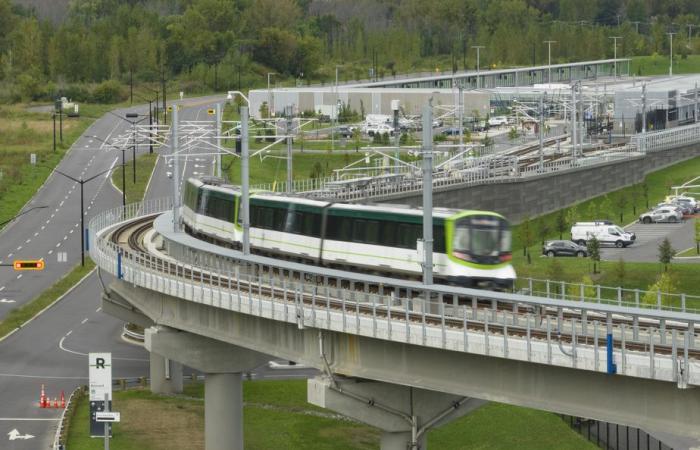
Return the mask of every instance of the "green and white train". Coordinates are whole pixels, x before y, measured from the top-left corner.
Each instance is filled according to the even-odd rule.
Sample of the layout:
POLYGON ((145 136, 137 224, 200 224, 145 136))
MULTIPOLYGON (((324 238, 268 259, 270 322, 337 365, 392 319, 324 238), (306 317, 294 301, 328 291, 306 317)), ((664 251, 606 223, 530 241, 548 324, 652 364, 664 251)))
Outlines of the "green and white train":
MULTIPOLYGON (((250 195, 250 246, 253 253, 329 267, 395 277, 420 278, 422 273, 422 250, 417 242, 422 238, 422 209, 392 205, 362 205, 321 201, 262 192, 250 195)), ((469 287, 481 287, 506 290, 512 287, 516 275, 511 263, 511 231, 505 218, 495 212, 435 208, 433 214, 434 277, 436 282, 469 287)), ((182 218, 187 232, 201 239, 240 250, 242 238, 240 190, 236 187, 221 184, 220 180, 189 178, 185 188, 182 218)))

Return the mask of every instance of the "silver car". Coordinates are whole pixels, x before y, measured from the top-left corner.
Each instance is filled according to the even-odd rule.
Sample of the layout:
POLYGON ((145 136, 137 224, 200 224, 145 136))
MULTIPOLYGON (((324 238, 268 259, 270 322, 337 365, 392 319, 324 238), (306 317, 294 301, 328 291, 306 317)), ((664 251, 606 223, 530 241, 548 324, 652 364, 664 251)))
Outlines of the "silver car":
POLYGON ((668 222, 673 223, 677 223, 681 221, 683 216, 681 212, 674 208, 663 206, 665 207, 660 207, 653 210, 640 215, 639 221, 646 224, 653 223, 668 222))

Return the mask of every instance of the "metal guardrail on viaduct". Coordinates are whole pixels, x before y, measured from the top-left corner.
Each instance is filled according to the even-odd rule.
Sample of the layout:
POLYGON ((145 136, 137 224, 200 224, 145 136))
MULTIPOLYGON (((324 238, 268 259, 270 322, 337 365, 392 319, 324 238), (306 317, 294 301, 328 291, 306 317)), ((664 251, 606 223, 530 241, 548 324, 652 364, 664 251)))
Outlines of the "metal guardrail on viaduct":
POLYGON ((153 357, 157 354, 208 373, 205 403, 207 449, 240 447, 228 445, 231 439, 242 444, 240 413, 240 374, 267 360, 264 354, 292 360, 323 370, 324 375, 309 381, 309 401, 382 428, 382 449, 424 448, 425 430, 472 410, 482 400, 492 400, 700 438, 700 391, 686 388, 700 385, 700 351, 696 342, 695 323, 700 321, 700 314, 671 307, 597 303, 434 285, 335 270, 250 255, 200 241, 184 233, 172 231, 172 200, 166 199, 130 205, 98 214, 90 223, 90 254, 102 271, 117 276, 104 298, 105 312, 154 325, 146 330, 146 346, 153 357), (229 414, 223 419, 217 408, 229 414))

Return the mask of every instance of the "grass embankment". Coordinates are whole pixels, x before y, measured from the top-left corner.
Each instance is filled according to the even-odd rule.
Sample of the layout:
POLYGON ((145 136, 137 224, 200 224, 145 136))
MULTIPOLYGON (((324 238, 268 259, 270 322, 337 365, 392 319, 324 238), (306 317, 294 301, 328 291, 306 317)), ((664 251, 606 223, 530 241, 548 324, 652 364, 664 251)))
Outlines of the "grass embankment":
POLYGON ((26 322, 39 312, 48 306, 71 289, 74 285, 94 268, 94 263, 87 257, 84 268, 78 265, 62 278, 58 280, 55 284, 24 305, 10 311, 4 319, 0 323, 0 337, 3 337, 16 328, 23 326, 26 322))
MULTIPOLYGON (((614 286, 621 285, 627 288, 648 289, 664 269, 660 263, 625 263, 625 275, 621 281, 614 270, 618 262, 603 262, 599 265, 602 269, 601 273, 592 276, 592 263, 589 259, 567 258, 540 258, 542 233, 539 231, 543 222, 548 232, 544 234, 545 239, 559 239, 559 233, 556 229, 557 219, 559 212, 554 212, 528 222, 532 233, 532 245, 527 248, 532 256, 532 263, 528 264, 523 252, 525 222, 514 226, 514 258, 513 262, 519 277, 546 278, 572 282, 581 282, 583 275, 590 275, 595 283, 614 286)), ((647 175, 643 183, 606 194, 578 204, 564 210, 566 222, 562 236, 565 240, 570 238, 571 222, 599 219, 609 219, 623 226, 636 220, 639 214, 646 209, 647 203, 652 206, 663 200, 670 192, 669 187, 682 184, 700 174, 700 158, 694 158, 647 175), (649 189, 645 198, 643 184, 649 189)), ((670 269, 674 275, 677 292, 695 295, 700 295, 700 285, 697 281, 700 276, 700 266, 692 264, 672 265, 670 269)))
POLYGON ((53 121, 50 113, 28 112, 25 104, 0 106, 0 206, 0 223, 14 217, 44 182, 55 166, 59 163, 70 147, 93 121, 113 107, 105 105, 81 105, 81 118, 63 118, 63 145, 60 140, 60 126, 58 117, 56 123, 56 137, 57 143, 56 152, 53 152, 53 121), (30 160, 30 153, 37 154, 37 166, 31 166, 30 160))
MULTIPOLYGON (((665 55, 637 56, 632 58, 630 66, 630 75, 641 75, 645 76, 656 75, 669 75, 669 58, 667 54, 665 55)), ((700 72, 700 55, 688 55, 686 59, 676 54, 674 57, 673 71, 674 75, 681 74, 691 74, 700 72)))
MULTIPOLYGON (((287 449, 348 450, 377 449, 379 442, 380 431, 372 427, 337 418, 332 412, 320 409, 306 403, 306 380, 291 380, 287 381, 250 381, 243 384, 245 407, 244 415, 245 445, 247 449, 287 449)), ((428 434, 430 448, 451 449, 473 448, 482 449, 588 449, 595 448, 568 427, 554 414, 499 404, 490 404, 469 415, 428 434)), ((115 425, 111 445, 114 450, 139 448, 145 450, 186 450, 203 449, 204 412, 202 383, 187 386, 183 396, 157 396, 144 391, 114 392, 114 409, 121 412, 122 422, 115 425)), ((81 450, 101 449, 103 445, 101 439, 89 439, 87 426, 89 409, 87 400, 83 398, 79 405, 68 433, 67 448, 81 450)))
MULTIPOLYGON (((126 187, 126 203, 140 202, 143 198, 158 157, 158 153, 147 154, 138 155, 136 159, 136 181, 134 184, 133 174, 134 172, 133 161, 126 161, 125 181, 126 187)), ((118 189, 122 190, 122 173, 123 167, 119 166, 112 172, 112 182, 118 189)))

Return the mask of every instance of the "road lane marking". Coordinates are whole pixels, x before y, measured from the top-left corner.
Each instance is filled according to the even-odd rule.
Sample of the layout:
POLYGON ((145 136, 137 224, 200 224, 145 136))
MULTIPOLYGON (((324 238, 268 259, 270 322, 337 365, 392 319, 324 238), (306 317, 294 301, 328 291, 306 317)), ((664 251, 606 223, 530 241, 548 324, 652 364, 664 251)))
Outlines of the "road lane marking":
POLYGON ((70 336, 72 334, 73 330, 71 330, 67 332, 65 336, 66 337, 70 336))
POLYGON ((57 421, 62 420, 59 418, 15 418, 11 417, 5 418, 0 417, 0 421, 57 421))
POLYGON ((85 324, 88 320, 88 318, 84 318, 81 322, 81 324, 85 324))
POLYGON ((78 377, 60 376, 38 375, 12 374, 8 373, 0 373, 0 377, 24 378, 37 379, 55 379, 78 380, 85 380, 89 377, 78 377))
POLYGON ((0 287, 0 291, 1 291, 5 290, 5 286, 1 286, 3 287, 0 287))

